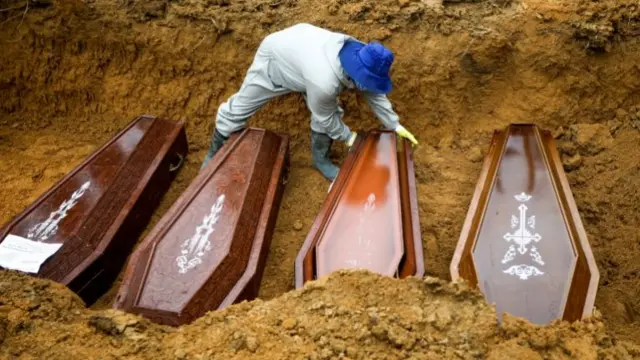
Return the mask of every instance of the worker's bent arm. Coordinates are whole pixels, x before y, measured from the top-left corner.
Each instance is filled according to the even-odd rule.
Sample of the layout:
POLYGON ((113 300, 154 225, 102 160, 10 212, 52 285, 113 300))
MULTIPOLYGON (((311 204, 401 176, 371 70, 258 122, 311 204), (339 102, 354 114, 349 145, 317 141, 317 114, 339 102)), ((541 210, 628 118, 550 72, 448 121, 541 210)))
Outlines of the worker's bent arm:
POLYGON ((312 114, 312 120, 315 124, 323 129, 328 136, 334 140, 338 140, 347 141, 351 135, 351 131, 342 120, 342 113, 338 109, 338 105, 337 96, 328 93, 308 85, 307 88, 307 104, 312 114))
POLYGON ((377 94, 365 91, 363 93, 366 100, 375 114, 387 129, 391 130, 395 130, 399 123, 399 119, 398 115, 394 111, 391 103, 385 95, 377 94))

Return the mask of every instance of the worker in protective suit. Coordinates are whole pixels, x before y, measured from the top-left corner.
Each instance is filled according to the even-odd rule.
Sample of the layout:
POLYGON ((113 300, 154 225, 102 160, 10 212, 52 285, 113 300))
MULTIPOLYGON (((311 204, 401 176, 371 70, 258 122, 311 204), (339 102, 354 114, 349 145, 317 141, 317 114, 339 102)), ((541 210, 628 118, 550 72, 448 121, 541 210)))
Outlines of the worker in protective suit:
POLYGON ((414 136, 399 123, 399 119, 386 95, 393 89, 389 71, 394 59, 392 52, 379 43, 364 44, 347 35, 333 32, 307 24, 298 24, 269 35, 262 41, 240 89, 219 107, 210 147, 202 167, 208 162, 226 141, 231 134, 244 128, 248 119, 272 98, 292 92, 301 92, 311 113, 311 147, 313 164, 328 180, 333 181, 340 169, 329 160, 330 147, 334 141, 345 141, 350 148, 357 137, 343 121, 343 110, 338 103, 338 96, 345 88, 361 90, 375 114, 387 129, 394 130, 399 136, 409 139, 414 145, 418 144, 414 136))

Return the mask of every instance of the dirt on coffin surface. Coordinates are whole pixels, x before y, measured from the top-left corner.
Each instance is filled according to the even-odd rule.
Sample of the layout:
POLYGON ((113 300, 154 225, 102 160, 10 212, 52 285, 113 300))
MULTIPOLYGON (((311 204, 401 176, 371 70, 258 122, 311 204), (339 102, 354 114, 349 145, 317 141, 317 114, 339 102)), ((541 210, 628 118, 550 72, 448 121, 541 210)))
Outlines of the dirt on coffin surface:
MULTIPOLYGON (((380 40, 396 54, 392 75, 395 85, 390 98, 404 125, 421 141, 414 155, 427 274, 449 280, 449 265, 493 130, 514 122, 533 122, 555 133, 567 174, 602 276, 596 302, 607 330, 617 338, 640 344, 640 176, 640 67, 640 8, 636 0, 559 1, 315 0, 196 0, 160 1, 0 0, 1 43, 0 62, 0 223, 6 223, 131 120, 142 113, 186 120, 190 152, 183 168, 153 218, 150 229, 195 178, 209 142, 212 123, 219 105, 238 89, 260 41, 270 33, 299 22, 308 22, 366 40, 380 40)), ((328 184, 310 165, 309 113, 300 94, 274 99, 252 118, 250 125, 290 133, 292 164, 259 296, 266 301, 292 290, 293 262, 326 195, 328 184)), ((361 96, 348 91, 341 98, 346 123, 354 130, 380 126, 361 96)), ((529 346, 515 338, 501 343, 505 358, 526 358, 509 352, 529 346)), ((121 340, 103 335, 83 344, 93 350, 121 340)), ((138 340, 139 353, 161 351, 164 343, 138 340)), ((110 309, 118 283, 93 309, 110 309)), ((31 321, 31 311, 13 312, 11 321, 31 321)), ((147 339, 164 339, 158 327, 148 325, 147 339)), ((337 143, 332 154, 338 163, 345 155, 345 146, 337 143)), ((44 334, 52 351, 58 348, 52 334, 44 334)), ((19 292, 33 283, 18 280, 14 289, 19 292)), ((80 322, 76 322, 86 335, 98 332, 80 322)), ((62 317, 82 318, 62 308, 57 313, 62 317)), ((277 301, 296 303, 289 293, 277 301)), ((379 286, 375 291, 384 295, 388 290, 379 286)))
POLYGON ((398 280, 363 271, 341 271, 294 291, 268 301, 245 302, 216 312, 211 312, 191 324, 177 329, 154 324, 140 317, 114 310, 87 310, 76 296, 58 284, 9 272, 0 272, 0 357, 22 359, 108 359, 125 357, 129 359, 233 359, 238 358, 301 359, 543 359, 630 359, 640 355, 640 348, 629 343, 619 342, 606 334, 604 326, 597 318, 573 325, 559 322, 547 327, 535 327, 519 319, 507 317, 503 325, 498 326, 494 309, 486 304, 481 295, 462 284, 453 284, 434 278, 398 280))

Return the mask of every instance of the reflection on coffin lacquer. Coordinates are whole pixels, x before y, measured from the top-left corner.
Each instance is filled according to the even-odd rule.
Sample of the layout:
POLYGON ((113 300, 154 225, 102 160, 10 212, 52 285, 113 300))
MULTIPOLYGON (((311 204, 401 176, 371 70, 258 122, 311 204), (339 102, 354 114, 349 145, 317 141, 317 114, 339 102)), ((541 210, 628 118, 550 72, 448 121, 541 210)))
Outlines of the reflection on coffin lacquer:
POLYGON ((0 239, 5 239, 10 233, 33 241, 54 244, 63 244, 57 252, 42 264, 36 276, 50 279, 66 285, 81 296, 85 302, 92 303, 109 288, 124 264, 140 233, 146 226, 161 197, 167 190, 187 152, 187 142, 183 123, 164 120, 149 116, 142 116, 135 119, 125 128, 57 183, 0 231, 0 239))
POLYGON ((559 318, 572 321, 591 315, 596 292, 599 274, 553 138, 549 133, 529 124, 513 124, 503 131, 496 131, 484 164, 451 265, 452 280, 464 279, 474 286, 478 286, 490 303, 495 303, 498 313, 507 312, 538 324, 545 324, 559 318))
POLYGON ((207 312, 244 300, 251 300, 257 296, 274 228, 288 165, 288 137, 260 129, 250 128, 238 134, 234 134, 200 173, 149 234, 131 257, 114 307, 145 316, 156 322, 171 325, 180 325, 191 321, 207 312))
POLYGON ((296 287, 300 287, 307 281, 319 278, 339 269, 356 268, 365 269, 387 276, 422 276, 424 271, 422 246, 420 234, 414 173, 410 147, 407 141, 397 139, 395 133, 387 131, 371 131, 359 135, 342 166, 296 260, 296 287))

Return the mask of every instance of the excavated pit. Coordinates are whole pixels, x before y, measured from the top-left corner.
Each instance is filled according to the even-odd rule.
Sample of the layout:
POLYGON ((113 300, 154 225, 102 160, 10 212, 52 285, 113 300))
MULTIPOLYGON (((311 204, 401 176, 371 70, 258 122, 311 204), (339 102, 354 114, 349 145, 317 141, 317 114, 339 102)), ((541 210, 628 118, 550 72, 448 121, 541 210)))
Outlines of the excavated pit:
MULTIPOLYGON (((0 170, 0 222, 7 222, 136 116, 145 113, 186 121, 190 150, 187 162, 153 218, 152 227, 195 176, 206 151, 217 106, 237 90, 263 36, 298 22, 308 22, 368 40, 381 40, 397 54, 391 73, 396 84, 390 98, 403 123, 420 141, 415 160, 426 271, 428 275, 449 281, 449 265, 493 130, 514 122, 532 122, 553 131, 601 274, 596 319, 577 324, 560 323, 541 329, 515 319, 498 328, 493 311, 476 293, 432 279, 399 281, 360 272, 338 273, 303 290, 291 292, 295 258, 330 185, 311 166, 308 111, 300 94, 274 99, 251 119, 251 125, 291 133, 292 165, 258 301, 215 312, 179 330, 157 326, 139 318, 109 310, 117 285, 89 310, 60 285, 0 271, 0 358, 129 358, 226 359, 234 357, 331 359, 442 358, 539 359, 543 358, 620 359, 640 356, 640 181, 640 5, 635 1, 466 1, 368 0, 179 0, 160 1, 0 0, 0 170)), ((346 123, 356 130, 380 126, 362 98, 352 93, 342 95, 346 123)), ((336 161, 343 159, 346 148, 339 143, 333 150, 336 161)))

